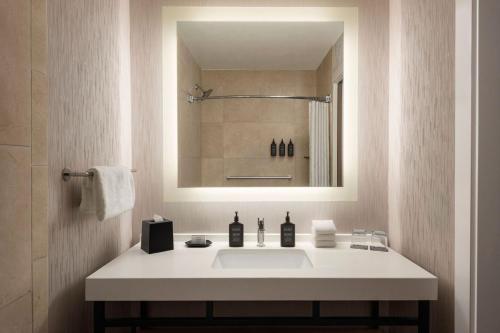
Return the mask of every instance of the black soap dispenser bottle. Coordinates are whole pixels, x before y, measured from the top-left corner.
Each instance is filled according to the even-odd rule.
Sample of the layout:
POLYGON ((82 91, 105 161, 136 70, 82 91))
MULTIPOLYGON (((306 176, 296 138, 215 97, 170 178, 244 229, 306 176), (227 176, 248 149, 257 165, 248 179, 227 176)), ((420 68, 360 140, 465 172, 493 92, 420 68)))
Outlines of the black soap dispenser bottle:
POLYGON ((239 222, 238 212, 235 212, 234 222, 230 224, 229 225, 229 246, 232 247, 243 247, 244 228, 243 224, 239 222))
POLYGON ((282 138, 280 145, 279 143, 279 156, 285 156, 286 152, 285 148, 286 146, 282 138))
POLYGON ((286 216, 285 223, 281 224, 281 247, 295 247, 295 226, 294 224, 290 222, 290 218, 289 213, 288 211, 286 216))
POLYGON ((277 146, 274 139, 273 138, 271 145, 271 150, 270 152, 272 157, 275 157, 277 154, 277 146))

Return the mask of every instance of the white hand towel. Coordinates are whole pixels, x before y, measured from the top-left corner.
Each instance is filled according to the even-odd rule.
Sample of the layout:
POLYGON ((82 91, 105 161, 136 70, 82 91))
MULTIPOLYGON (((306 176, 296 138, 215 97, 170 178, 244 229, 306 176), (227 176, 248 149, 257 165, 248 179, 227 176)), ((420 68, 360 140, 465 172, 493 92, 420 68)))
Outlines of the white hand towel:
POLYGON ((313 220, 312 223, 312 233, 313 235, 334 234, 336 233, 336 227, 333 220, 313 220))
POLYGON ((337 246, 335 240, 314 240, 314 244, 316 248, 329 248, 337 246))
POLYGON ((99 221, 102 221, 117 216, 126 211, 130 210, 134 207, 135 199, 135 193, 134 182, 132 174, 128 168, 119 166, 117 167, 98 166, 88 170, 94 175, 91 177, 87 177, 84 181, 82 189, 82 200, 80 206, 81 211, 88 213, 95 213, 99 221))
POLYGON ((336 235, 334 234, 323 234, 319 235, 313 235, 314 240, 317 241, 335 241, 336 237, 336 235))

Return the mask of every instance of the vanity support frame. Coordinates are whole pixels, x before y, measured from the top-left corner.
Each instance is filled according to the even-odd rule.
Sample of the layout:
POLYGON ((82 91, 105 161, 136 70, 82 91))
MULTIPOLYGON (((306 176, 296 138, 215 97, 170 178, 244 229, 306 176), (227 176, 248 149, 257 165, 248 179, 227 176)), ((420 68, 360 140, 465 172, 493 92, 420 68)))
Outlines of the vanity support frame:
POLYGON ((430 333, 430 301, 421 299, 418 303, 418 316, 411 317, 379 316, 379 301, 371 301, 371 316, 320 316, 320 301, 312 301, 312 315, 304 317, 218 317, 213 314, 214 301, 206 301, 206 317, 148 317, 146 303, 141 301, 141 312, 139 317, 105 319, 105 301, 93 301, 94 333, 105 333, 106 327, 130 327, 131 332, 135 332, 137 327, 193 327, 242 326, 355 326, 375 328, 382 326, 414 326, 418 328, 418 333, 430 333))

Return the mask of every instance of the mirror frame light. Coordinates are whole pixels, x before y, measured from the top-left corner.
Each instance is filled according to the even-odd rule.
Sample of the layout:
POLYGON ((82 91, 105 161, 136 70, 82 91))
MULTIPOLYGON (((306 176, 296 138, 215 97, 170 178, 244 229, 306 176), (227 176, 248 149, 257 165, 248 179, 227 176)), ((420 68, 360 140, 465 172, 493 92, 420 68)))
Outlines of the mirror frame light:
POLYGON ((167 202, 180 202, 275 201, 295 201, 299 202, 318 201, 356 201, 358 189, 358 9, 354 7, 184 7, 164 6, 162 10, 163 24, 163 166, 163 199, 167 202), (212 187, 182 188, 178 187, 178 158, 177 59, 177 25, 178 21, 237 22, 312 22, 339 21, 344 22, 344 100, 343 131, 343 187, 212 187))

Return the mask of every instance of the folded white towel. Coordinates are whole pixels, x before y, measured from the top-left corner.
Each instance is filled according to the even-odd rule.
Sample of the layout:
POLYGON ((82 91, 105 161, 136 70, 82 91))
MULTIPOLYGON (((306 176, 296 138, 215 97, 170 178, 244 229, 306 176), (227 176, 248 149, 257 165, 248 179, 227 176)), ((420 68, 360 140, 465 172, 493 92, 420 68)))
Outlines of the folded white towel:
POLYGON ((336 227, 333 220, 313 220, 312 223, 312 234, 314 235, 331 234, 335 234, 336 232, 336 227))
POLYGON ((313 239, 316 241, 335 241, 336 237, 336 235, 334 234, 323 234, 319 235, 313 235, 313 239))
POLYGON ((329 248, 334 247, 336 246, 336 242, 333 240, 314 240, 314 246, 317 248, 329 248))
POLYGON ((135 199, 135 193, 134 182, 132 174, 128 168, 119 166, 118 167, 98 166, 89 170, 94 176, 85 178, 82 190, 82 200, 80 206, 81 211, 87 213, 95 213, 99 221, 102 221, 117 216, 126 211, 130 210, 134 207, 135 199))

